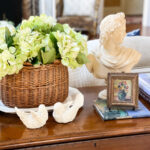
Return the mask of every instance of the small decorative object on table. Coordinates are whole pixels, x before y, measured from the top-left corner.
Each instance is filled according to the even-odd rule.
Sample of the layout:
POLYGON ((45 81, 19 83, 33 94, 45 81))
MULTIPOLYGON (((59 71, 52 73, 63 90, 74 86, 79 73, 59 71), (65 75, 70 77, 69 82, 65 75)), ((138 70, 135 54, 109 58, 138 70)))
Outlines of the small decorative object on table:
POLYGON ((138 101, 139 108, 135 110, 127 110, 118 108, 110 109, 107 107, 107 103, 106 100, 98 99, 95 101, 94 102, 94 107, 103 120, 109 120, 124 119, 135 118, 139 118, 150 117, 150 111, 143 105, 141 101, 138 101))
POLYGON ((65 24, 64 25, 56 23, 54 19, 45 15, 39 16, 32 16, 27 20, 23 20, 21 24, 16 28, 12 26, 0 26, 0 91, 0 97, 5 105, 12 107, 27 108, 37 107, 42 104, 49 106, 54 104, 59 101, 62 102, 67 98, 68 94, 68 72, 67 67, 75 68, 81 66, 87 62, 87 39, 79 33, 75 32, 69 25, 65 24))
POLYGON ((108 76, 108 87, 107 92, 108 90, 107 96, 107 100, 108 108, 116 107, 127 108, 134 108, 134 109, 138 107, 138 94, 139 96, 138 89, 138 74, 134 73, 109 73, 108 76))
MULTIPOLYGON (((86 64, 86 65, 88 69, 96 78, 103 79, 107 80, 107 74, 110 72, 114 72, 119 73, 124 72, 129 73, 134 66, 138 63, 141 57, 141 54, 137 51, 131 48, 126 47, 122 45, 124 39, 126 35, 126 25, 125 14, 123 13, 116 13, 118 14, 113 14, 105 17, 101 22, 100 27, 100 45, 97 49, 93 50, 93 53, 88 55, 89 63, 86 64)), ((102 99, 107 99, 107 94, 106 89, 99 93, 98 97, 102 99)))

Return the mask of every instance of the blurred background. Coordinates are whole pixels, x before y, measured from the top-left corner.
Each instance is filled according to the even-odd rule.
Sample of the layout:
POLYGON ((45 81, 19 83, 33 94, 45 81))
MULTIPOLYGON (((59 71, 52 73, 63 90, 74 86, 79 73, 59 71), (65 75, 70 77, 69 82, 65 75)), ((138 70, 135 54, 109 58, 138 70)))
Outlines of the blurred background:
POLYGON ((146 35, 149 31, 150 21, 150 0, 1 0, 0 11, 0 20, 9 20, 15 23, 15 25, 19 24, 20 23, 22 19, 27 19, 32 15, 39 15, 44 13, 55 18, 56 18, 59 23, 67 23, 76 30, 82 32, 82 33, 87 35, 89 39, 93 39, 98 37, 99 35, 99 25, 101 21, 105 16, 110 14, 115 13, 122 11, 126 14, 127 28, 127 32, 131 31, 135 29, 140 29, 141 31, 140 35, 146 35))

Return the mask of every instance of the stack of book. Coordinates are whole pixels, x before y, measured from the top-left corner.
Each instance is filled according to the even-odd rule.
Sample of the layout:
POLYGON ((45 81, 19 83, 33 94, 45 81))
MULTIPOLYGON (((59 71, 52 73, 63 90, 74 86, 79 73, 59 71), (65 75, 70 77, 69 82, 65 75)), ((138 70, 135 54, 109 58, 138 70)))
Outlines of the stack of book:
POLYGON ((139 105, 138 109, 134 110, 113 109, 109 110, 106 103, 106 100, 97 99, 94 103, 94 106, 98 113, 102 118, 104 120, 112 120, 121 119, 136 118, 150 117, 150 111, 139 101, 138 100, 138 104, 139 102, 138 107, 139 105))

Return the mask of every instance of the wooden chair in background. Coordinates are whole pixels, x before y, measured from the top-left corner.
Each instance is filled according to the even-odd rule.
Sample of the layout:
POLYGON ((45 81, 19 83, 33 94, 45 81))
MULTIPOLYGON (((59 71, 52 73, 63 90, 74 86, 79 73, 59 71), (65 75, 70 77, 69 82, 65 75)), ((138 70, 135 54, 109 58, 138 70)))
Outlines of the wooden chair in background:
POLYGON ((39 0, 22 0, 22 15, 23 19, 27 19, 31 16, 34 16, 39 15, 39 0))
POLYGON ((59 23, 67 23, 76 30, 79 31, 83 32, 87 32, 89 36, 89 38, 95 37, 97 32, 97 26, 99 23, 98 15, 100 7, 100 4, 101 0, 95 0, 94 10, 94 14, 93 17, 89 16, 63 16, 63 12, 64 4, 63 0, 57 0, 56 5, 57 19, 59 23))

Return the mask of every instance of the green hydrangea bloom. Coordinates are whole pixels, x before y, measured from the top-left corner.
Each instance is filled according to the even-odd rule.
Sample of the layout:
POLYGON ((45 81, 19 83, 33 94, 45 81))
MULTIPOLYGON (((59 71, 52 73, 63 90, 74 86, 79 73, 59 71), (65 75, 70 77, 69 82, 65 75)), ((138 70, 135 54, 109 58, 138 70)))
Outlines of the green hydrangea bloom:
POLYGON ((67 25, 56 24, 55 20, 51 17, 44 15, 32 17, 30 17, 29 20, 25 20, 21 23, 19 27, 15 29, 14 27, 6 26, 0 26, 0 80, 3 76, 14 74, 19 72, 23 67, 24 62, 29 61, 34 65, 47 64, 53 63, 57 59, 61 59, 62 63, 67 66, 73 68, 79 67, 87 62, 87 39, 79 33, 76 32, 71 28, 67 25))
POLYGON ((36 16, 32 16, 27 20, 23 20, 21 24, 20 29, 22 30, 26 28, 30 28, 31 30, 40 32, 45 33, 49 33, 51 29, 52 26, 56 24, 56 22, 53 18, 49 16, 49 17, 43 14, 44 15, 36 16))
POLYGON ((87 39, 79 33, 76 32, 66 24, 63 25, 64 31, 65 32, 62 32, 58 31, 53 33, 57 40, 57 46, 58 44, 60 54, 62 59, 62 63, 67 66, 72 68, 73 69, 81 66, 82 64, 79 63, 77 59, 78 55, 81 53, 86 56, 87 56, 87 51, 88 53, 87 46, 87 39))
MULTIPOLYGON (((19 54, 15 54, 16 50, 17 49, 13 46, 8 47, 8 44, 6 42, 6 36, 8 28, 4 27, 0 27, 0 79, 5 76, 8 75, 16 73, 18 73, 21 68, 23 67, 23 63, 27 60, 27 57, 25 55, 19 54)), ((10 35, 9 35, 10 37, 12 36, 10 35)))

